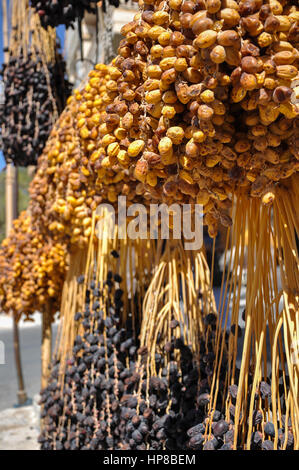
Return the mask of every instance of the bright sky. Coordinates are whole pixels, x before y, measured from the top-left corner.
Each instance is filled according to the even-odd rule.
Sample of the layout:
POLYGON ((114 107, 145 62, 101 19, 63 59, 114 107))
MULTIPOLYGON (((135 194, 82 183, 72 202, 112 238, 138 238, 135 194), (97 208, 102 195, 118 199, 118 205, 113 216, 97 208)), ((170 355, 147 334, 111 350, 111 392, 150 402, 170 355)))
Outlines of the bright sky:
MULTIPOLYGON (((3 39, 2 18, 2 2, 0 2, 0 68, 2 67, 3 59, 3 39)), ((64 41, 65 27, 60 25, 57 29, 57 33, 62 47, 63 49, 64 41)), ((3 154, 0 149, 0 172, 5 166, 5 161, 3 155, 3 154)), ((10 0, 7 0, 8 9, 10 4, 10 0)))

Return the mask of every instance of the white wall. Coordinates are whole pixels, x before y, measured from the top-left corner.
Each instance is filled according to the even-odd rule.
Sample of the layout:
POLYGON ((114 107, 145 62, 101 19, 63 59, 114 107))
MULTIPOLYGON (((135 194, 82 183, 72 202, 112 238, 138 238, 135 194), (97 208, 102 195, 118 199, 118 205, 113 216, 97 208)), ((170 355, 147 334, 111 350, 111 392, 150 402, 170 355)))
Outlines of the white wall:
POLYGON ((99 27, 98 50, 98 57, 96 57, 96 19, 95 15, 86 15, 82 25, 83 55, 84 59, 83 63, 81 60, 79 34, 77 25, 74 30, 70 29, 66 31, 65 45, 65 49, 69 79, 75 86, 79 86, 86 78, 89 71, 93 68, 93 64, 101 62, 105 62, 105 48, 109 42, 113 44, 115 55, 117 51, 117 45, 121 37, 120 32, 122 26, 131 21, 138 10, 138 4, 130 2, 123 4, 118 8, 110 7, 110 14, 104 16, 100 8, 99 11, 99 27), (112 38, 110 38, 103 25, 109 22, 109 17, 111 18, 112 26, 112 38))

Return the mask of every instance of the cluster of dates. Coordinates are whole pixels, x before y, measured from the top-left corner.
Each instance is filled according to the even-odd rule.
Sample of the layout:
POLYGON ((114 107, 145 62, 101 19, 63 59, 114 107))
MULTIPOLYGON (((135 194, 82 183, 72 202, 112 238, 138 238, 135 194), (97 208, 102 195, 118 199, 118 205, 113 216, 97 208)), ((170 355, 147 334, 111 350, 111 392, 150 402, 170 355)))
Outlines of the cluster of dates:
POLYGON ((56 241, 51 237, 45 237, 35 225, 29 212, 24 211, 14 223, 10 236, 2 242, 0 249, 0 310, 8 313, 13 312, 17 321, 23 313, 28 320, 35 311, 43 311, 45 305, 51 305, 53 314, 60 308, 61 290, 67 268, 66 249, 64 244, 56 241))
MULTIPOLYGON (((48 26, 55 27, 62 24, 68 27, 73 27, 74 23, 77 19, 82 20, 86 12, 95 14, 98 2, 94 0, 30 0, 31 5, 40 16, 42 25, 46 29, 48 26)), ((106 11, 107 4, 106 2, 115 7, 119 7, 121 1, 117 0, 103 0, 102 5, 103 11, 106 11)))
POLYGON ((101 202, 115 203, 119 195, 127 196, 128 204, 141 200, 136 193, 137 182, 129 172, 117 165, 112 168, 102 168, 97 147, 100 138, 98 128, 105 119, 105 108, 116 95, 105 86, 109 80, 112 67, 100 63, 90 74, 90 80, 81 91, 76 90, 68 102, 68 106, 61 116, 53 130, 44 151, 39 160, 38 168, 30 188, 31 201, 30 206, 34 218, 41 221, 46 228, 54 235, 61 238, 67 237, 71 245, 83 247, 87 245, 92 228, 92 215, 101 202), (84 133, 87 130, 81 127, 82 115, 87 119, 87 127, 93 129, 87 139, 84 133), (91 83, 97 83, 97 88, 92 88, 91 83))
MULTIPOLYGON (((293 2, 286 1, 246 0, 238 2, 233 0, 187 1, 176 0, 162 1, 149 0, 140 3, 140 11, 132 22, 123 27, 124 37, 118 51, 119 55, 112 62, 113 67, 107 87, 116 94, 112 103, 107 106, 105 122, 98 127, 82 116, 78 121, 83 139, 91 139, 96 128, 101 138, 96 145, 104 168, 112 168, 118 162, 123 169, 134 170, 134 176, 140 183, 137 188, 138 193, 158 201, 203 204, 210 235, 215 237, 219 222, 225 225, 231 223, 226 211, 231 206, 231 196, 236 189, 241 187, 253 196, 263 196, 280 180, 287 178, 297 171, 299 163, 298 130, 298 34, 299 9, 293 2)), ((97 88, 97 83, 90 80, 91 88, 97 88)))
POLYGON ((4 155, 7 162, 12 162, 16 165, 23 166, 36 165, 37 159, 42 152, 54 124, 58 116, 64 108, 67 100, 71 93, 71 85, 66 78, 66 70, 65 63, 61 55, 55 50, 55 60, 46 63, 43 52, 38 56, 36 51, 23 51, 17 55, 10 54, 8 63, 4 64, 0 73, 4 82, 4 105, 1 109, 0 116, 0 123, 2 127, 1 135, 4 155))
MULTIPOLYGON (((124 312, 123 292, 121 288, 122 279, 119 275, 109 272, 105 284, 109 290, 109 300, 103 310, 102 291, 94 280, 88 287, 85 306, 82 312, 76 312, 75 319, 81 325, 82 333, 76 337, 72 356, 67 362, 63 383, 61 383, 61 365, 58 361, 53 364, 52 374, 47 388, 43 390, 41 395, 43 430, 39 440, 43 450, 114 449, 182 449, 190 447, 188 429, 204 421, 206 406, 208 402, 208 374, 211 374, 212 352, 203 355, 201 366, 201 380, 199 385, 199 366, 189 346, 180 339, 179 323, 175 320, 171 322, 172 335, 170 343, 161 352, 157 352, 156 357, 157 377, 147 377, 146 372, 147 350, 138 346, 137 336, 140 325, 133 325, 130 312, 124 312), (121 324, 124 317, 128 317, 125 324, 121 324)), ((212 341, 202 341, 202 352, 206 351, 206 347, 212 349, 212 341)), ((193 441, 191 438, 190 448, 195 448, 193 441)), ((78 282, 84 281, 80 276, 78 282)))
MULTIPOLYGON (((147 349, 138 345, 138 333, 140 326, 135 322, 134 329, 130 312, 124 312, 124 293, 121 287, 123 278, 109 270, 105 285, 109 290, 109 298, 103 302, 103 290, 93 279, 88 286, 85 305, 82 311, 75 314, 75 320, 82 330, 75 340, 72 354, 64 368, 58 359, 53 363, 51 376, 47 386, 41 393, 43 427, 39 440, 42 450, 232 450, 234 441, 234 417, 238 387, 233 385, 229 387, 228 411, 223 410, 227 358, 225 353, 220 371, 219 394, 215 409, 209 409, 210 393, 215 356, 213 351, 216 323, 216 316, 210 313, 204 318, 210 332, 204 339, 200 339, 200 356, 196 357, 191 348, 180 336, 181 325, 175 319, 170 322, 170 340, 163 348, 158 346, 155 356, 157 375, 148 377, 147 372, 147 349)), ((276 436, 274 424, 266 419, 263 411, 270 402, 271 388, 268 382, 261 382, 258 387, 252 425, 251 448, 257 450, 273 450, 275 437, 279 448, 292 449, 294 441, 291 426, 286 424, 287 417, 283 414, 276 436)), ((78 283, 84 282, 84 276, 79 276, 78 283)), ((241 448, 242 444, 238 439, 237 448, 241 448)), ((281 411, 285 413, 285 403, 281 411)))

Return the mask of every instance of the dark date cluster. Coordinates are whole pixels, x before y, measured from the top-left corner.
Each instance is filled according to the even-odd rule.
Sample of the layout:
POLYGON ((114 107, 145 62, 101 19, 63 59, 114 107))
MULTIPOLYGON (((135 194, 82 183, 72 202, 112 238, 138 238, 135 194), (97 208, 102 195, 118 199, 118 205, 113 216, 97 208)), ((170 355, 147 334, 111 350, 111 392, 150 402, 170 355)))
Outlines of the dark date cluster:
MULTIPOLYGON (((96 2, 93 0, 31 0, 31 6, 36 10, 40 17, 42 26, 46 28, 49 26, 55 27, 59 25, 63 24, 67 27, 73 27, 74 23, 77 19, 82 20, 86 12, 96 14, 96 2)), ((102 3, 103 10, 106 11, 106 6, 107 2, 115 7, 119 7, 120 1, 118 0, 104 0, 102 3)))
MULTIPOLYGON (((267 419, 266 413, 267 407, 271 402, 271 386, 266 382, 262 381, 256 391, 256 406, 253 412, 251 421, 252 431, 250 437, 250 450, 275 450, 274 443, 277 432, 277 450, 287 449, 292 451, 294 443, 291 420, 290 417, 287 421, 285 413, 282 415, 280 423, 277 423, 277 431, 272 421, 267 419), (262 402, 262 407, 257 404, 262 402)), ((230 402, 228 416, 224 416, 218 409, 213 413, 211 426, 209 425, 210 432, 207 435, 207 428, 201 423, 188 430, 187 434, 190 438, 188 445, 192 449, 215 450, 234 450, 235 416, 236 402, 238 390, 238 385, 231 385, 229 388, 229 396, 230 402)), ((237 445, 237 449, 241 450, 244 446, 238 436, 237 445)), ((240 425, 245 422, 242 416, 240 418, 240 425)), ((249 425, 249 417, 246 424, 249 425)))
POLYGON ((71 93, 71 84, 65 79, 65 63, 61 56, 57 54, 55 63, 46 64, 39 58, 30 53, 27 55, 21 54, 17 57, 10 56, 8 63, 3 65, 1 72, 5 86, 4 94, 5 102, 0 112, 0 122, 2 126, 2 133, 3 149, 6 160, 20 166, 36 165, 37 159, 42 152, 55 121, 64 108, 67 100, 71 93))
MULTIPOLYGON (((157 350, 155 359, 157 375, 149 377, 147 373, 147 349, 138 345, 138 333, 129 313, 125 323, 121 326, 121 320, 124 316, 123 292, 120 286, 122 280, 119 275, 109 272, 105 287, 109 292, 109 299, 103 310, 103 292, 93 280, 88 290, 84 312, 76 312, 75 321, 81 324, 83 331, 76 337, 72 356, 67 362, 65 373, 62 380, 60 373, 61 369, 59 361, 54 362, 48 386, 41 394, 43 429, 39 439, 42 450, 81 449, 135 449, 139 450, 152 449, 178 449, 199 448, 187 431, 197 425, 203 426, 209 401, 209 378, 212 373, 212 341, 202 342, 202 359, 199 365, 188 345, 180 337, 180 325, 174 319, 171 323, 171 339, 161 350, 157 350)), ((77 282, 82 282, 84 278, 79 278, 77 282)))
MULTIPOLYGON (((219 390, 216 406, 210 408, 211 388, 215 358, 213 343, 215 332, 215 319, 212 314, 206 315, 209 337, 200 340, 200 360, 196 357, 180 335, 180 324, 172 319, 170 340, 163 348, 158 346, 155 354, 156 375, 148 375, 148 349, 138 343, 138 326, 129 313, 123 322, 124 314, 123 292, 121 288, 122 279, 119 275, 109 272, 104 289, 109 290, 103 302, 103 291, 93 280, 87 291, 85 309, 75 314, 75 321, 81 324, 82 332, 76 337, 72 357, 68 360, 63 375, 59 360, 54 361, 48 387, 41 392, 43 428, 39 441, 42 450, 221 450, 232 450, 234 445, 235 411, 238 388, 236 384, 229 387, 229 401, 226 412, 224 406, 226 398, 225 382, 227 358, 225 351, 219 377, 219 390)), ((264 411, 271 402, 271 386, 266 382, 261 382, 256 392, 256 407, 253 414, 251 448, 257 450, 270 450, 274 449, 275 427, 264 411)), ((291 449, 293 445, 292 430, 283 423, 278 430, 278 447, 291 449)), ((236 448, 240 449, 244 446, 239 437, 236 448)), ((85 282, 83 276, 77 279, 79 283, 85 282)), ((239 372, 237 368, 236 383, 239 372)))

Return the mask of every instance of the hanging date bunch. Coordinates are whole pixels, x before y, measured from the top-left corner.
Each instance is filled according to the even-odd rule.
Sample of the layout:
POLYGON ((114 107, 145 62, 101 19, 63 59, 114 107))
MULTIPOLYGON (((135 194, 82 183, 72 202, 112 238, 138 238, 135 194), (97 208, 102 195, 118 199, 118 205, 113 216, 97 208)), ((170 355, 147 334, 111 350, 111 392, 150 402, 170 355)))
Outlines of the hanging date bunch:
MULTIPOLYGON (((85 269, 74 281, 76 287, 85 286, 77 298, 84 298, 79 307, 71 301, 65 307, 59 346, 48 385, 41 393, 43 428, 39 441, 43 450, 116 449, 122 450, 171 449, 198 449, 203 447, 206 412, 209 399, 209 380, 213 358, 213 343, 216 317, 211 313, 207 315, 205 335, 194 338, 196 344, 190 344, 182 321, 175 319, 176 311, 169 312, 169 328, 166 335, 168 342, 164 344, 165 332, 161 322, 163 315, 158 320, 158 337, 153 356, 148 348, 140 343, 139 336, 142 326, 142 286, 144 281, 140 277, 134 296, 125 279, 127 269, 122 267, 123 247, 121 243, 118 250, 111 250, 114 244, 108 241, 108 246, 102 245, 94 275, 90 277, 90 269, 85 269), (70 337, 73 338, 71 351, 64 360, 63 353, 70 337), (150 356, 155 365, 155 372, 147 367, 150 356), (200 355, 194 353, 194 348, 198 348, 200 355)), ((214 415, 215 421, 225 418, 218 410, 214 415)), ((126 253, 130 259, 138 249, 137 243, 133 250, 126 253)), ((198 303, 197 320, 204 316, 198 303)), ((69 283, 68 290, 74 292, 75 287, 69 283)), ((223 434, 229 429, 230 425, 226 422, 223 434)), ((220 447, 224 444, 219 440, 216 444, 220 447)), ((141 245, 149 242, 139 240, 141 245)), ((151 251, 155 251, 154 244, 151 251)))
POLYGON ((34 165, 43 149, 54 123, 65 106, 66 100, 71 91, 71 87, 65 76, 65 64, 59 52, 54 30, 45 31, 41 28, 39 19, 27 5, 26 1, 12 3, 12 30, 10 42, 8 63, 4 64, 1 73, 5 86, 5 105, 2 110, 0 117, 2 128, 3 149, 6 160, 22 166, 34 165))
POLYGON ((119 7, 121 1, 117 0, 104 0, 103 2, 99 2, 92 0, 31 0, 31 4, 32 6, 40 16, 42 26, 46 28, 49 26, 54 27, 63 24, 67 27, 73 27, 76 20, 80 21, 83 19, 85 12, 95 14, 97 10, 97 3, 100 3, 104 12, 106 11, 106 6, 107 2, 114 7, 119 7))
MULTIPOLYGON (((182 341, 171 337, 170 351, 155 355, 159 376, 153 376, 147 380, 142 365, 146 360, 146 352, 140 349, 133 331, 132 320, 129 316, 124 328, 120 323, 120 315, 123 309, 123 294, 118 284, 121 279, 118 275, 110 272, 107 281, 111 287, 108 315, 100 307, 100 292, 94 279, 90 284, 84 310, 76 313, 76 321, 83 321, 84 333, 76 336, 72 356, 68 359, 63 386, 63 400, 61 392, 60 362, 54 363, 48 387, 42 392, 41 399, 43 408, 42 415, 44 426, 39 441, 43 450, 91 450, 114 449, 122 450, 171 449, 186 449, 189 442, 188 429, 196 425, 199 431, 205 429, 203 424, 205 403, 203 399, 200 408, 196 403, 198 386, 199 368, 189 347, 182 341), (169 367, 164 367, 164 360, 167 355, 172 359, 169 367), (175 354, 179 357, 179 361, 174 361, 175 354)), ((201 390, 205 392, 208 388, 208 381, 202 373, 201 390)), ((179 329, 179 323, 173 322, 172 331, 179 329)), ((202 360, 202 367, 205 371, 206 365, 202 360)))
POLYGON ((46 29, 48 26, 55 27, 63 23, 67 27, 73 26, 76 19, 82 20, 84 16, 85 12, 94 13, 96 12, 96 2, 92 0, 61 0, 30 0, 31 5, 36 11, 40 17, 42 26, 46 29))
POLYGON ((67 270, 66 245, 48 236, 44 236, 37 227, 28 211, 23 211, 18 219, 14 221, 14 225, 9 237, 2 242, 0 249, 0 307, 3 312, 13 312, 17 322, 23 314, 26 321, 37 311, 43 311, 44 305, 51 302, 53 315, 60 307, 61 287, 67 270))
POLYGON ((140 3, 140 12, 121 30, 125 37, 120 43, 119 54, 113 62, 115 68, 110 86, 115 88, 117 96, 107 110, 107 127, 101 131, 106 154, 105 165, 114 166, 115 156, 106 142, 113 141, 113 146, 126 151, 128 156, 123 166, 132 168, 144 191, 158 200, 162 198, 170 203, 177 201, 195 200, 205 206, 205 220, 211 236, 216 236, 219 222, 229 226, 226 210, 231 206, 231 194, 241 186, 254 197, 263 195, 278 182, 298 171, 298 144, 295 136, 298 131, 298 107, 296 95, 298 91, 298 8, 294 2, 214 0, 185 1, 173 0, 163 2, 149 0, 140 3), (122 129, 121 137, 115 142, 114 137, 122 129))
MULTIPOLYGON (((146 302, 142 304, 143 296, 139 299, 142 305, 138 315, 136 310, 138 303, 125 288, 126 280, 115 267, 122 256, 122 251, 111 250, 110 246, 94 275, 81 275, 73 279, 80 297, 84 294, 84 299, 78 311, 78 304, 71 302, 66 306, 60 341, 47 386, 41 391, 42 419, 43 424, 39 442, 42 450, 232 450, 235 432, 235 414, 238 385, 229 386, 229 411, 222 410, 225 398, 227 362, 230 346, 228 333, 224 338, 219 377, 219 391, 217 400, 212 402, 211 392, 217 336, 217 317, 211 312, 206 315, 198 308, 196 318, 202 318, 205 324, 204 333, 193 337, 195 344, 190 344, 185 334, 185 319, 178 320, 171 315, 166 335, 168 341, 164 343, 162 323, 163 309, 154 325, 158 327, 155 343, 149 338, 150 348, 143 344, 142 329, 153 320, 146 312, 146 302), (62 354, 71 335, 73 337, 72 348, 65 361, 62 354)), ((270 398, 271 386, 262 380, 254 390, 259 400, 253 411, 252 441, 254 450, 273 450, 275 443, 275 429, 278 425, 277 418, 263 413, 260 408, 270 398)), ((289 415, 283 413, 277 441, 278 449, 292 449, 294 444, 289 415)), ((236 366, 233 377, 238 381, 240 370, 236 366)), ((73 287, 69 284, 68 289, 74 293, 73 287)), ((241 449, 241 439, 236 448, 241 449)), ((286 405, 282 399, 282 411, 286 405)))

